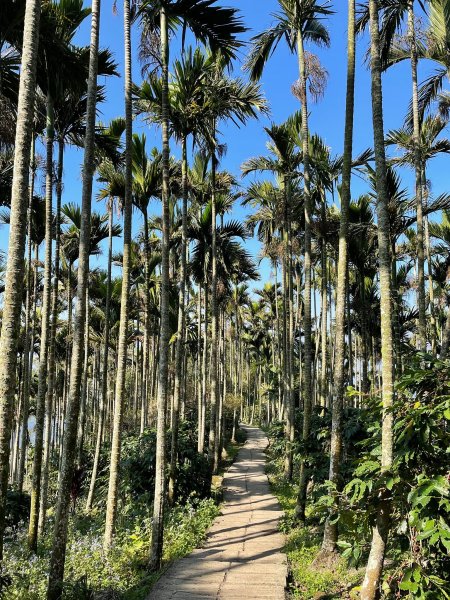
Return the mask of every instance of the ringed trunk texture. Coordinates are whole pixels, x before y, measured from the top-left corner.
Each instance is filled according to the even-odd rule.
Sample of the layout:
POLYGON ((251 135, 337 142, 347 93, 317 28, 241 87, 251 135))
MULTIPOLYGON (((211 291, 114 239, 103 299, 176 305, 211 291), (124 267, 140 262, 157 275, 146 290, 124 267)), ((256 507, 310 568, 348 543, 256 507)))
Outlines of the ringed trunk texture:
MULTIPOLYGON (((348 248, 349 208, 351 196, 351 170, 353 147, 354 108, 355 86, 355 0, 348 0, 347 85, 344 148, 341 195, 341 210, 339 234, 338 266, 335 317, 335 336, 334 386, 332 402, 332 420, 329 479, 339 492, 341 482, 342 436, 342 423, 345 377, 345 327, 347 278, 348 274, 348 248)), ((328 553, 335 552, 338 538, 338 526, 328 518, 325 525, 322 546, 322 551, 328 553)), ((334 506, 333 513, 337 508, 338 495, 333 493, 334 506)))
POLYGON ((184 356, 185 332, 186 275, 187 263, 187 214, 188 202, 187 157, 186 136, 184 136, 182 142, 182 229, 181 262, 179 296, 178 322, 177 335, 175 354, 175 374, 174 397, 172 423, 171 455, 170 464, 169 491, 169 503, 173 504, 175 497, 175 489, 177 468, 178 448, 178 435, 180 408, 180 401, 182 386, 182 375, 184 356))
POLYGON ((94 459, 92 472, 88 495, 86 503, 86 512, 89 512, 92 508, 96 481, 100 457, 101 446, 102 442, 107 401, 108 379, 109 342, 110 320, 109 312, 110 308, 111 284, 112 258, 112 237, 113 215, 113 206, 112 199, 110 199, 108 209, 109 218, 108 227, 108 254, 107 283, 105 309, 105 318, 103 338, 103 353, 102 372, 100 388, 99 411, 94 459))
MULTIPOLYGON (((386 183, 386 161, 385 157, 380 56, 379 23, 378 4, 377 0, 369 0, 370 16, 372 100, 372 105, 376 170, 377 206, 379 258, 381 327, 382 379, 382 400, 383 404, 381 468, 385 471, 391 469, 393 457, 393 423, 392 406, 394 393, 393 360, 393 344, 392 327, 390 234, 387 190, 386 183)), ((361 600, 373 600, 378 596, 389 529, 390 504, 388 498, 380 498, 377 520, 373 530, 371 548, 361 591, 361 600)))
POLYGON ((125 120, 126 124, 125 169, 125 196, 124 211, 122 287, 117 370, 112 443, 110 465, 110 471, 104 539, 104 547, 107 551, 112 543, 117 515, 119 474, 123 415, 125 400, 125 390, 130 292, 131 247, 132 225, 132 127, 131 70, 130 5, 130 0, 124 0, 123 8, 124 12, 125 73, 125 120))
POLYGON ((211 286, 211 369, 210 373, 211 391, 210 425, 209 438, 209 458, 212 474, 217 473, 218 465, 215 449, 217 444, 216 439, 218 431, 217 423, 219 390, 218 381, 218 357, 217 353, 218 335, 217 277, 216 235, 216 194, 215 190, 216 178, 216 160, 214 152, 211 158, 211 177, 212 183, 211 206, 212 233, 211 254, 212 269, 211 286))
POLYGON ((408 4, 408 34, 411 56, 412 90, 414 156, 415 179, 417 230, 417 266, 418 270, 417 293, 417 298, 419 314, 418 325, 418 345, 420 350, 426 351, 427 340, 426 331, 426 308, 425 285, 425 274, 424 265, 425 261, 424 244, 423 197, 423 188, 422 175, 420 148, 420 125, 419 108, 418 79, 417 70, 418 62, 414 16, 413 4, 414 0, 410 0, 408 4))
POLYGON ((202 343, 201 345, 202 337, 201 333, 202 321, 202 314, 201 310, 202 304, 202 287, 200 283, 198 284, 197 301, 197 334, 198 338, 197 345, 197 393, 198 415, 198 424, 197 447, 198 453, 203 454, 204 448, 203 414, 202 389, 202 343))
MULTIPOLYGON (((327 257, 327 250, 325 234, 321 241, 321 270, 322 274, 321 279, 321 367, 319 391, 320 396, 319 401, 320 406, 326 407, 327 387, 327 377, 328 355, 327 341, 328 289, 327 266, 328 262, 327 257)), ((326 200, 324 194, 321 205, 321 218, 323 231, 325 232, 327 218, 326 215, 326 200)))
POLYGON ((141 436, 144 430, 148 423, 148 416, 149 380, 149 364, 150 342, 151 333, 150 324, 150 258, 149 237, 148 216, 147 205, 144 211, 144 248, 145 260, 144 273, 145 279, 144 302, 144 308, 145 314, 143 350, 142 369, 141 403, 140 430, 141 436))
MULTIPOLYGON (((311 323, 311 214, 312 208, 311 203, 310 182, 309 147, 309 138, 307 92, 307 82, 303 38, 300 30, 297 35, 297 48, 300 77, 300 91, 302 110, 302 141, 304 176, 304 200, 305 220, 304 243, 305 247, 304 254, 304 270, 305 274, 304 285, 304 358, 303 391, 303 408, 304 412, 303 419, 302 440, 306 441, 309 436, 312 406, 312 346, 311 323)), ((300 465, 299 488, 296 510, 296 517, 304 523, 305 517, 307 480, 306 465, 303 459, 300 465)))
POLYGON ((9 462, 13 407, 16 385, 17 347, 20 323, 24 269, 24 259, 27 223, 27 204, 29 180, 30 156, 34 118, 34 105, 36 81, 36 73, 41 5, 40 0, 27 0, 25 10, 23 41, 15 143, 13 180, 12 185, 8 258, 6 267, 2 325, 0 341, 0 561, 3 556, 3 540, 5 521, 6 498, 9 473, 9 462))
POLYGON ((293 471, 293 445, 295 434, 295 420, 293 378, 294 380, 294 362, 293 358, 294 344, 293 301, 292 254, 292 245, 291 230, 288 216, 291 205, 291 187, 289 177, 284 177, 284 216, 283 233, 285 244, 284 253, 285 269, 284 288, 283 292, 285 296, 284 303, 285 307, 285 311, 284 315, 286 323, 285 342, 285 360, 284 383, 285 405, 285 416, 286 420, 285 431, 287 446, 285 461, 284 472, 286 478, 291 482, 293 471))
POLYGON ((28 537, 28 547, 33 552, 37 552, 37 545, 40 501, 44 429, 47 386, 49 338, 50 326, 52 281, 51 277, 52 265, 52 233, 53 217, 52 206, 53 172, 54 115, 53 102, 49 93, 47 99, 46 159, 46 188, 45 211, 45 247, 43 299, 41 325, 38 383, 38 389, 36 401, 35 439, 30 514, 28 537))
POLYGON ((24 343, 23 390, 22 427, 20 433, 20 446, 18 472, 17 484, 19 493, 22 493, 24 480, 26 451, 28 435, 28 426, 29 408, 30 386, 32 363, 30 359, 31 337, 31 320, 32 304, 34 300, 34 270, 32 267, 32 239, 31 235, 32 217, 32 207, 36 169, 35 152, 35 137, 33 133, 32 139, 31 156, 31 164, 30 168, 31 176, 27 214, 27 290, 25 310, 25 345, 24 343))
POLYGON ((55 391, 56 363, 55 358, 55 352, 58 312, 58 299, 60 268, 60 226, 63 170, 64 142, 60 137, 58 145, 58 160, 56 190, 55 240, 54 277, 53 281, 50 336, 48 354, 48 382, 46 404, 46 423, 45 428, 43 466, 39 517, 38 536, 43 534, 45 527, 50 464, 51 435, 53 419, 53 406, 55 391))
POLYGON ((65 420, 62 460, 54 527, 52 550, 50 559, 49 578, 47 593, 47 600, 57 600, 61 597, 65 562, 71 486, 73 478, 81 388, 83 361, 86 306, 85 302, 89 271, 90 228, 93 175, 95 163, 94 148, 95 136, 96 103, 100 10, 101 0, 92 0, 91 31, 87 101, 86 129, 83 171, 82 205, 77 290, 77 302, 74 329, 70 381, 65 420))
POLYGON ((166 454, 165 450, 166 434, 166 415, 168 392, 169 339, 170 333, 169 311, 170 247, 169 180, 169 160, 170 156, 169 139, 168 106, 168 80, 169 48, 167 16, 163 5, 160 10, 161 50, 162 72, 162 109, 161 113, 162 129, 162 200, 163 216, 161 260, 160 330, 157 403, 157 431, 156 454, 155 487, 150 562, 150 570, 157 570, 161 564, 163 544, 164 513, 166 481, 165 476, 166 454))

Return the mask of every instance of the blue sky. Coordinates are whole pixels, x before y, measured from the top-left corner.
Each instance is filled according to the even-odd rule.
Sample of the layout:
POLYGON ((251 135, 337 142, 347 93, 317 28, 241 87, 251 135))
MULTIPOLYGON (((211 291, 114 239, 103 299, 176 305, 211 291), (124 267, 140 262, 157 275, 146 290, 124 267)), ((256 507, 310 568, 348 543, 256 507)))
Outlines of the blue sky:
MULTIPOLYGON (((281 43, 264 72, 262 86, 271 110, 270 117, 249 122, 245 127, 225 126, 221 128, 223 135, 222 141, 227 144, 227 154, 220 165, 240 177, 240 164, 249 157, 266 153, 266 138, 263 127, 272 121, 276 123, 282 122, 300 106, 291 93, 291 86, 298 76, 296 59, 281 43)), ((329 75, 325 97, 316 104, 310 104, 310 132, 319 133, 334 153, 341 153, 343 144, 346 75, 347 15, 347 2, 340 0, 334 2, 335 14, 326 21, 331 37, 331 48, 311 48, 320 58, 329 75)), ((372 137, 369 75, 364 59, 367 48, 367 39, 361 37, 358 41, 355 117, 354 155, 372 145, 372 137)), ((386 131, 401 126, 410 98, 411 89, 409 65, 406 63, 395 67, 384 76, 384 110, 386 131)), ((266 28, 274 21, 271 15, 277 8, 277 0, 224 0, 222 4, 239 8, 249 30, 245 36, 247 39, 266 28)), ((123 70, 123 38, 121 13, 113 14, 111 0, 103 0, 101 20, 101 46, 109 48, 114 53, 121 74, 123 70)), ((80 166, 82 158, 82 151, 70 148, 66 151, 63 202, 80 202, 81 192, 80 166)), ((123 114, 123 80, 119 78, 110 78, 104 81, 107 91, 107 101, 100 108, 100 119, 106 123, 112 118, 123 114)), ((446 190, 446 156, 434 160, 429 167, 428 175, 432 182, 432 192, 436 195, 446 190)), ((160 132, 137 121, 134 129, 139 132, 146 131, 148 148, 159 144, 160 132)), ((137 58, 139 32, 136 25, 132 33, 134 59, 133 80, 139 84, 142 79, 137 58)), ((75 41, 80 44, 87 44, 89 39, 89 20, 87 18, 75 41)), ((354 198, 367 190, 367 183, 354 177, 352 191, 354 198)), ((7 226, 0 226, 0 248, 7 250, 7 226)), ((419 77, 422 81, 432 69, 432 65, 422 63, 419 68, 419 77)), ((412 189, 412 174, 402 170, 403 182, 412 189)), ((247 211, 237 205, 232 216, 236 218, 244 218, 247 211)), ((253 255, 257 255, 260 245, 254 240, 249 240, 248 245, 253 255)), ((269 275, 267 264, 261 265, 263 279, 267 279, 269 275)), ((242 61, 237 61, 235 74, 245 76, 241 71, 242 61)), ((93 198, 93 209, 103 211, 104 207, 93 198)), ((140 227, 140 216, 135 212, 135 231, 140 227)), ((155 203, 151 205, 155 213, 159 213, 160 207, 155 203)), ((178 45, 175 41, 172 58, 178 53, 178 45)), ((116 250, 120 250, 121 240, 116 240, 116 250)), ((100 258, 91 262, 102 264, 104 259, 100 258)), ((178 149, 172 145, 171 151, 177 155, 178 149)))

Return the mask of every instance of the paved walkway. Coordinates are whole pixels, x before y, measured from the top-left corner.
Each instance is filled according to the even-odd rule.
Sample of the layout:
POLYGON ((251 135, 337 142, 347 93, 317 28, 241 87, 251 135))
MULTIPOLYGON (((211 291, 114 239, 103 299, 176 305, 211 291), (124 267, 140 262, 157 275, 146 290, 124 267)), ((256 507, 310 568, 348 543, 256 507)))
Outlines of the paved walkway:
POLYGON ((267 478, 264 471, 265 459, 264 451, 268 442, 263 432, 255 427, 244 426, 248 440, 239 453, 237 459, 224 477, 224 506, 221 514, 215 521, 202 548, 195 550, 187 557, 175 562, 153 588, 148 600, 254 600, 258 599, 284 600, 287 571, 286 557, 282 552, 284 537, 278 530, 278 521, 282 514, 277 501, 270 492, 267 478))

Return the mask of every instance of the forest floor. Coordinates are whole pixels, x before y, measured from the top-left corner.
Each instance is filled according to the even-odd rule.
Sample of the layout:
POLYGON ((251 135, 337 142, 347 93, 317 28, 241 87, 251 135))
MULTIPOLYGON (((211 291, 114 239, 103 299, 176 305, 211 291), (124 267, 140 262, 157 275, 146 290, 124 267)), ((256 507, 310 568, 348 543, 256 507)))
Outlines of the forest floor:
MULTIPOLYGON (((220 474, 213 483, 212 497, 201 499, 194 495, 168 511, 165 525, 163 563, 162 569, 156 573, 149 573, 147 564, 150 550, 151 522, 147 495, 123 506, 119 516, 114 546, 107 557, 103 551, 104 511, 103 484, 100 489, 98 502, 91 514, 85 515, 83 509, 85 498, 79 498, 76 512, 71 515, 66 560, 64 596, 67 600, 111 600, 144 600, 157 580, 173 562, 187 555, 202 544, 208 530, 220 512, 222 475, 232 464, 245 440, 245 432, 238 430, 236 442, 229 442, 222 457, 220 474)), ((42 600, 45 596, 52 536, 53 512, 49 511, 49 525, 40 540, 37 555, 30 558, 26 543, 27 535, 26 518, 6 531, 4 567, 0 574, 0 597, 6 600, 42 600)))
POLYGON ((236 600, 244 598, 248 600, 259 599, 284 600, 285 588, 287 573, 287 561, 282 549, 285 543, 284 535, 279 531, 279 521, 283 514, 276 499, 270 492, 265 469, 266 458, 264 453, 268 440, 260 429, 245 426, 247 441, 223 479, 224 501, 220 516, 215 520, 202 547, 193 551, 189 556, 174 563, 152 589, 149 600, 206 599, 236 600))
POLYGON ((353 600, 359 597, 359 587, 364 573, 362 569, 349 568, 345 559, 338 558, 333 564, 321 564, 318 559, 323 535, 323 527, 313 519, 309 519, 305 526, 293 526, 298 487, 295 482, 291 483, 286 480, 283 475, 283 468, 272 459, 269 446, 266 470, 270 483, 270 489, 277 498, 284 514, 280 522, 280 530, 286 533, 286 543, 283 549, 288 558, 289 580, 287 597, 291 599, 312 600, 353 600))

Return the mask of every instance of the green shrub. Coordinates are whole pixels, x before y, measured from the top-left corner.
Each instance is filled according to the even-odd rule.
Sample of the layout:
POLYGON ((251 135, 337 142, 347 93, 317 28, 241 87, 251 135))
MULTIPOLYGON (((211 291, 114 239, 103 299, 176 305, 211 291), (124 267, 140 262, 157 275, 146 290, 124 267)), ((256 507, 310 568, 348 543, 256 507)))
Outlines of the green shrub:
MULTIPOLYGON (((296 486, 282 480, 283 460, 286 447, 283 423, 275 423, 268 428, 271 464, 268 471, 277 474, 273 479, 275 492, 286 514, 280 526, 288 535, 287 551, 291 562, 295 583, 294 588, 301 598, 308 598, 319 592, 333 589, 330 577, 335 578, 327 569, 307 568, 319 551, 322 534, 320 526, 313 534, 311 524, 322 524, 328 516, 338 521, 340 535, 339 544, 341 555, 349 567, 363 568, 370 548, 372 527, 375 521, 381 498, 390 501, 391 525, 388 552, 388 563, 382 587, 383 597, 422 600, 450 599, 450 363, 423 354, 412 359, 403 376, 398 380, 394 408, 394 464, 388 472, 381 470, 381 398, 369 399, 364 409, 346 408, 343 422, 342 493, 327 481, 328 473, 330 433, 330 415, 320 407, 314 413, 310 436, 306 443, 295 441, 294 460, 304 459, 314 477, 314 487, 310 493, 307 511, 308 523, 305 530, 293 529, 296 486), (339 496, 339 511, 334 513, 335 507, 330 490, 339 496), (307 545, 302 531, 317 542, 307 545)), ((301 437, 298 430, 302 413, 296 415, 297 441, 301 437)), ((345 583, 347 576, 341 573, 335 582, 340 579, 345 583)), ((347 395, 351 398, 356 392, 350 388, 347 395)))
MULTIPOLYGON (((153 500, 155 480, 156 448, 156 429, 146 429, 142 435, 130 434, 123 437, 120 471, 121 475, 119 492, 123 507, 138 502, 149 506, 153 500)), ((178 460, 178 470, 175 497, 180 502, 188 498, 193 493, 198 497, 203 498, 209 496, 211 487, 209 468, 207 457, 197 453, 197 428, 192 422, 181 421, 179 425, 178 460)), ((108 490, 110 450, 106 445, 102 451, 99 467, 99 475, 96 490, 96 504, 103 507, 108 490)), ((87 463, 83 469, 86 473, 85 483, 90 481, 90 474, 92 466, 87 463)), ((171 435, 169 430, 166 437, 167 441, 166 452, 170 456, 171 435)))

